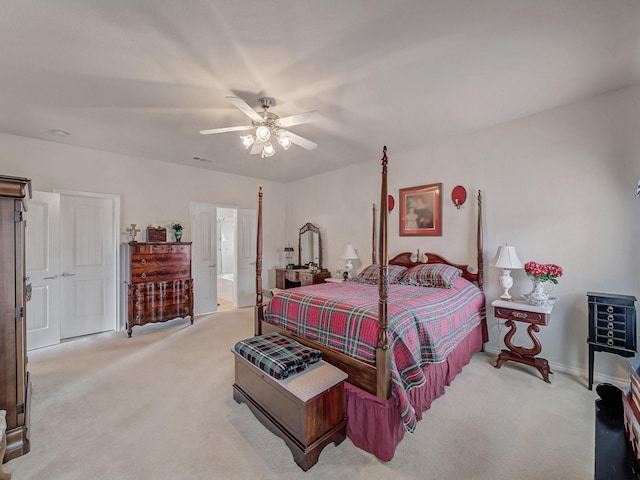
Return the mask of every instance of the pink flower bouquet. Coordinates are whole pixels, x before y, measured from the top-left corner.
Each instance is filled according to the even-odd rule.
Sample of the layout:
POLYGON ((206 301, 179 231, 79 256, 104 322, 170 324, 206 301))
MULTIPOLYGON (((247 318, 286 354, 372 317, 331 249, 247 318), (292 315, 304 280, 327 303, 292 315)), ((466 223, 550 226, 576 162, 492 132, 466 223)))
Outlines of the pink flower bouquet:
POLYGON ((549 281, 555 284, 558 284, 557 278, 563 276, 563 271, 560 266, 553 264, 543 264, 531 261, 524 264, 524 268, 530 278, 541 281, 549 281))

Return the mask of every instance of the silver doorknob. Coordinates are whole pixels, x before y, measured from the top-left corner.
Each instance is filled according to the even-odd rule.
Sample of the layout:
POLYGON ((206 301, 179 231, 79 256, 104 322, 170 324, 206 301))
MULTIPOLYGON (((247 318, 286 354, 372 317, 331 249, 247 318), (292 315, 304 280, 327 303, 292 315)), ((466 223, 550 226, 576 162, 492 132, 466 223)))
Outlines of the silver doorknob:
POLYGON ((66 277, 75 276, 75 274, 71 273, 63 272, 62 275, 62 277, 66 277))
POLYGON ((217 266, 217 264, 212 264, 214 265, 210 265, 208 266, 212 268, 217 266))
POLYGON ((47 277, 42 278, 44 279, 57 279, 58 277, 57 273, 56 275, 47 277))

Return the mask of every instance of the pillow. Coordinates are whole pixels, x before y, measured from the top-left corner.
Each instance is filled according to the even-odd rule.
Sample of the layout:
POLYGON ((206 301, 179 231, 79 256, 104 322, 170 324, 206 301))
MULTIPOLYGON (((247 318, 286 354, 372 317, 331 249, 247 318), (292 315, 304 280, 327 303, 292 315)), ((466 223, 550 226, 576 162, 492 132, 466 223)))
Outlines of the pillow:
MULTIPOLYGON (((373 263, 357 275, 355 280, 359 283, 377 285, 379 280, 379 265, 373 263)), ((406 267, 398 265, 388 265, 387 272, 388 284, 400 283, 401 279, 408 269, 406 267)))
POLYGON ((408 285, 442 288, 451 288, 454 280, 462 275, 462 271, 455 267, 444 264, 425 264, 418 265, 410 269, 405 275, 401 283, 408 285))

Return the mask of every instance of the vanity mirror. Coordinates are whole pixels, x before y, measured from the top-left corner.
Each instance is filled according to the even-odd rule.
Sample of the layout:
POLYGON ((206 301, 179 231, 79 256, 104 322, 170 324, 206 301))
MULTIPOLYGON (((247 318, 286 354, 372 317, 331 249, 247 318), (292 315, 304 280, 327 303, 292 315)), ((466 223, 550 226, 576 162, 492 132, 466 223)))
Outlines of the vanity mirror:
POLYGON ((311 223, 306 223, 299 231, 298 254, 298 265, 289 265, 284 268, 276 268, 276 288, 285 289, 322 283, 330 276, 330 272, 322 267, 322 244, 320 230, 317 226, 311 223))
POLYGON ((322 246, 320 230, 317 226, 311 223, 307 223, 299 230, 299 241, 298 250, 299 254, 298 259, 298 264, 303 267, 313 263, 319 271, 323 269, 322 256, 322 246))

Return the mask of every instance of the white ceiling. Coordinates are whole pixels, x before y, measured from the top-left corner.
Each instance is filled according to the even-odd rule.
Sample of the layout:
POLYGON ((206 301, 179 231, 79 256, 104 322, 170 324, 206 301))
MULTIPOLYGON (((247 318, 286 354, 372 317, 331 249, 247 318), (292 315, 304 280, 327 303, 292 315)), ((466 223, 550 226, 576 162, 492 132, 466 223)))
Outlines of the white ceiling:
POLYGON ((0 7, 0 131, 13 134, 284 182, 379 158, 384 143, 392 150, 416 147, 434 139, 462 134, 640 82, 640 0, 267 0, 2 0, 0 7), (280 117, 318 109, 322 120, 289 129, 319 144, 313 152, 294 146, 265 160, 242 149, 238 132, 201 136, 198 130, 248 124, 248 119, 224 97, 236 94, 257 109, 261 95, 274 97, 278 104, 270 110, 280 117), (53 128, 72 133, 62 139, 51 134, 53 128), (212 160, 211 164, 192 160, 193 156, 212 160))

